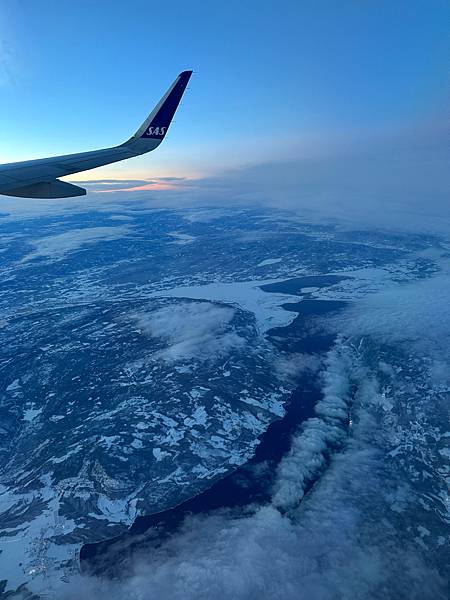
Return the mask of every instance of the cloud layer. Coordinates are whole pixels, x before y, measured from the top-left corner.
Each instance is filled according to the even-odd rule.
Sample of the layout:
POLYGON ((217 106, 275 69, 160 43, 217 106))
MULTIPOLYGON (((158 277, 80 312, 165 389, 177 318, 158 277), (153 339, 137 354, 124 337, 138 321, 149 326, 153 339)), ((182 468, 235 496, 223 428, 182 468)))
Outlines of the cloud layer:
POLYGON ((433 600, 445 598, 445 583, 439 574, 425 562, 419 548, 400 538, 390 519, 380 464, 380 457, 373 438, 377 426, 367 408, 362 412, 357 429, 345 452, 334 456, 330 467, 310 495, 302 502, 305 481, 326 464, 324 448, 332 440, 343 436, 342 410, 349 383, 359 377, 360 401, 370 406, 375 402, 378 394, 376 383, 361 372, 352 347, 330 353, 325 386, 327 390, 319 418, 310 420, 294 441, 291 453, 283 461, 278 472, 273 501, 246 514, 227 510, 186 519, 182 530, 158 547, 151 545, 135 558, 134 569, 129 579, 116 583, 86 578, 77 582, 77 595, 81 590, 88 599, 107 594, 113 600, 129 596, 146 600, 209 600, 219 597, 225 600, 309 600, 362 599, 382 597, 394 600, 433 600))
POLYGON ((66 232, 36 239, 32 243, 35 248, 33 251, 24 256, 20 262, 24 263, 37 258, 50 258, 53 260, 61 260, 69 253, 99 242, 115 240, 126 236, 131 233, 131 227, 127 225, 122 226, 108 227, 90 227, 79 229, 72 229, 66 232))
POLYGON ((0 201, 0 213, 7 213, 6 219, 79 212, 95 204, 98 210, 107 211, 128 205, 132 209, 181 208, 223 206, 229 209, 240 206, 269 206, 288 210, 302 220, 336 224, 346 228, 369 228, 378 227, 391 231, 447 232, 450 227, 448 204, 449 172, 447 167, 449 152, 445 126, 440 121, 397 133, 361 134, 357 138, 353 132, 345 132, 323 141, 321 151, 307 156, 292 152, 290 160, 275 160, 257 164, 250 164, 202 178, 188 179, 173 177, 155 177, 151 179, 107 179, 78 182, 92 190, 87 197, 71 199, 18 201, 4 197, 0 201))
MULTIPOLYGON (((448 582, 438 557, 445 561, 440 539, 444 540, 446 526, 425 503, 429 493, 411 474, 415 468, 430 472, 432 458, 426 441, 436 428, 415 438, 414 422, 426 415, 425 422, 439 422, 439 397, 442 401, 442 380, 431 363, 447 360, 447 337, 450 332, 449 281, 445 271, 427 280, 393 285, 350 307, 331 326, 342 331, 333 350, 327 355, 322 376, 323 397, 316 407, 316 417, 309 419, 294 437, 291 449, 278 466, 271 502, 244 512, 228 510, 187 518, 182 530, 157 547, 151 544, 135 557, 134 569, 129 579, 115 583, 86 578, 78 583, 88 599, 106 593, 114 600, 127 596, 151 600, 208 600, 219 597, 228 600, 337 600, 379 598, 394 600, 444 600, 448 582), (311 492, 304 496, 307 485, 321 475, 311 492), (437 549, 432 544, 432 529, 438 532, 437 549), (398 444, 404 438, 405 455, 398 444), (386 354, 391 346, 394 354, 386 354)), ((153 332, 166 332, 167 319, 157 320, 153 332)), ((299 365, 314 370, 318 365, 299 359, 299 365)), ((176 321, 167 331, 177 331, 176 321)))
POLYGON ((164 341, 165 347, 158 352, 157 356, 168 362, 196 359, 202 361, 213 360, 225 356, 232 350, 245 345, 245 339, 241 337, 233 330, 231 325, 235 312, 232 308, 204 302, 184 302, 164 307, 152 313, 136 313, 132 318, 143 333, 164 341))

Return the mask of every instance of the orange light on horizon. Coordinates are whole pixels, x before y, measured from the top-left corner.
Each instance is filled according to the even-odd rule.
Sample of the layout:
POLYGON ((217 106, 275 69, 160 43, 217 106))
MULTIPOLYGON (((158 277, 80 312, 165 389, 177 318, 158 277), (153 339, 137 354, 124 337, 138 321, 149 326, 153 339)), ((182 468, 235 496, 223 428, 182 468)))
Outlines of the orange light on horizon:
MULTIPOLYGON (((156 183, 150 182, 144 185, 133 187, 116 188, 112 189, 96 190, 92 190, 91 194, 92 193, 104 193, 125 192, 146 191, 150 191, 154 190, 158 191, 163 190, 170 190, 177 189, 179 186, 169 182, 160 182, 156 183)), ((107 184, 104 186, 107 187, 107 184)))

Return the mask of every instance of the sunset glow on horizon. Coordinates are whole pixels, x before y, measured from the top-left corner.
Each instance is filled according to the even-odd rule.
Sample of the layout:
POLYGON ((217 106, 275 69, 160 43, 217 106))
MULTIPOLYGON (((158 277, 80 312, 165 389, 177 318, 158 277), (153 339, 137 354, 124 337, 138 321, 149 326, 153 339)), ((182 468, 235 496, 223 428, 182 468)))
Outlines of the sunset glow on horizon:
POLYGON ((379 132, 392 132, 434 120, 444 120, 448 98, 445 88, 449 44, 444 5, 437 0, 433 4, 444 16, 439 20, 428 3, 418 0, 398 5, 385 1, 365 4, 352 0, 337 4, 329 3, 326 11, 317 12, 308 2, 285 1, 280 7, 272 2, 218 5, 211 11, 201 2, 174 2, 169 7, 141 1, 111 6, 107 1, 42 3, 4 1, 1 8, 0 93, 0 162, 11 162, 113 146, 130 137, 179 71, 191 67, 195 71, 166 140, 153 154, 74 176, 71 180, 126 179, 148 179, 171 176, 195 178, 209 176, 244 165, 308 157, 335 149, 334 131, 351 140, 355 132, 367 132, 369 138, 379 132), (154 26, 169 22, 171 27, 154 26))

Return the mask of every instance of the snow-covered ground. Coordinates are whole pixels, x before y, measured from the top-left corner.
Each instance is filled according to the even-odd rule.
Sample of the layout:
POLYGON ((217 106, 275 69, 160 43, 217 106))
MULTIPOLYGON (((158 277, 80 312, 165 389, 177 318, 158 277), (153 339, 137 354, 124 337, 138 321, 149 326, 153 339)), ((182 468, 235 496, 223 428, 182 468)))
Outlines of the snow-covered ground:
POLYGON ((96 228, 81 204, 76 214, 55 210, 55 217, 38 215, 35 208, 4 219, 1 277, 6 284, 0 292, 2 310, 1 407, 4 415, 1 441, 0 578, 9 590, 24 584, 49 598, 106 595, 115 598, 150 593, 160 598, 296 598, 371 597, 432 599, 442 597, 449 540, 448 351, 450 338, 448 244, 441 238, 324 229, 270 210, 259 215, 215 209, 133 212, 113 202, 96 215, 96 228), (115 584, 76 578, 77 554, 82 543, 110 537, 124 530, 137 515, 161 510, 193 495, 252 456, 258 436, 279 416, 294 384, 289 376, 300 368, 321 369, 322 400, 314 417, 305 422, 279 466, 271 502, 244 516, 230 512, 192 518, 180 533, 150 555, 142 554, 128 583, 115 584), (351 305, 337 316, 316 318, 339 340, 323 362, 314 357, 293 356, 276 349, 266 337, 271 328, 289 327, 298 314, 282 307, 304 299, 347 300, 351 305), (306 275, 336 274, 349 276, 332 285, 304 285, 297 294, 266 292, 260 286, 306 275), (111 226, 111 218, 119 215, 133 224, 111 226), (304 499, 305 487, 310 478, 319 480, 304 499), (23 217, 34 227, 23 231, 23 217))

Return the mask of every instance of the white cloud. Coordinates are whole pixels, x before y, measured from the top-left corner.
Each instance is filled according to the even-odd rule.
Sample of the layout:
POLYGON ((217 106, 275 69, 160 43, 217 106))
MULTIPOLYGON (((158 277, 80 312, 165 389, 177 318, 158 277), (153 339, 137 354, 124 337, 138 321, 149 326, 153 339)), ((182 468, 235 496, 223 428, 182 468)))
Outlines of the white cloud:
MULTIPOLYGON (((1 222, 35 217, 41 215, 73 214, 94 208, 102 212, 123 210, 138 201, 140 212, 158 208, 193 209, 185 218, 191 222, 207 222, 221 218, 220 210, 225 214, 250 206, 267 206, 290 211, 303 221, 330 223, 346 228, 381 228, 393 231, 448 232, 450 225, 448 202, 449 173, 448 168, 448 145, 445 127, 439 123, 400 132, 394 135, 364 135, 357 141, 347 134, 342 134, 338 143, 330 138, 328 145, 320 155, 314 154, 308 157, 293 155, 290 161, 275 161, 244 166, 201 179, 184 179, 174 190, 118 191, 105 194, 97 193, 93 205, 91 192, 85 197, 55 200, 21 199, 21 203, 3 196, 0 201, 1 222)), ((112 187, 130 183, 126 180, 107 180, 112 187)), ((105 185, 94 181, 93 185, 105 185)))
POLYGON ((241 198, 243 202, 260 204, 293 211, 301 218, 323 223, 331 223, 348 228, 368 228, 379 227, 387 230, 404 231, 448 232, 450 224, 448 205, 449 172, 447 167, 449 152, 445 126, 440 124, 431 127, 401 132, 396 135, 370 136, 347 144, 343 136, 339 145, 320 156, 307 157, 256 165, 234 170, 197 182, 196 197, 205 192, 214 200, 224 203, 230 198, 241 198))
MULTIPOLYGON (((339 428, 334 416, 326 415, 323 407, 323 416, 307 423, 308 436, 303 433, 296 436, 291 454, 277 474, 277 489, 273 501, 246 514, 229 510, 188 518, 181 530, 156 547, 152 544, 137 555, 129 579, 113 582, 91 578, 78 579, 70 585, 77 592, 64 597, 71 600, 83 589, 83 595, 90 600, 106 594, 113 600, 130 597, 146 600, 254 600, 364 600, 381 597, 391 600, 440 600, 445 598, 445 583, 435 570, 424 562, 420 549, 401 539, 384 512, 384 484, 379 475, 380 466, 378 450, 369 443, 374 424, 368 412, 363 414, 359 425, 360 433, 349 440, 346 451, 333 457, 331 466, 322 476, 312 493, 302 501, 304 488, 301 482, 307 464, 311 473, 324 465, 322 442, 326 435, 339 428), (283 502, 279 501, 282 488, 283 502)), ((343 348, 330 354, 325 403, 329 400, 331 408, 336 404, 336 397, 348 392, 349 377, 359 373, 353 350, 343 348)), ((376 401, 376 385, 359 371, 361 379, 361 394, 365 402, 376 401)))
POLYGON ((317 403, 315 410, 317 417, 308 419, 303 425, 301 433, 293 437, 290 451, 281 461, 278 467, 276 481, 273 492, 273 505, 279 508, 287 509, 297 505, 303 497, 307 485, 325 465, 330 446, 340 444, 346 435, 346 427, 348 419, 348 408, 350 400, 350 382, 349 371, 351 367, 352 351, 340 341, 338 345, 342 344, 342 348, 329 353, 324 377, 323 398, 317 403))
MULTIPOLYGON (((291 450, 282 460, 277 470, 272 499, 268 504, 246 512, 227 510, 191 517, 181 530, 157 547, 151 544, 137 554, 131 576, 120 583, 86 578, 76 582, 89 600, 106 593, 113 600, 129 596, 147 600, 211 600, 219 597, 225 600, 364 600, 381 597, 387 600, 444 600, 447 590, 443 572, 439 574, 424 540, 417 541, 410 533, 416 526, 429 531, 432 512, 422 507, 420 494, 409 477, 403 477, 398 464, 389 459, 387 452, 401 435, 408 436, 409 415, 403 424, 399 419, 406 410, 394 393, 388 399, 381 387, 385 377, 395 384, 401 375, 391 364, 374 356, 374 367, 367 366, 361 347, 344 337, 370 336, 385 344, 404 344, 406 350, 413 353, 412 363, 425 352, 433 361, 428 384, 433 385, 434 376, 442 382, 447 345, 441 343, 450 332, 449 294, 450 280, 444 272, 428 280, 398 285, 368 297, 341 314, 334 324, 343 332, 327 358, 323 376, 323 399, 317 404, 316 417, 308 420, 294 437, 291 450), (304 498, 304 487, 322 473, 309 494, 304 498), (401 515, 409 506, 412 511, 401 521, 401 515), (353 425, 349 430, 350 409, 353 425)), ((435 409, 433 399, 422 398, 424 381, 417 388, 418 397, 410 398, 415 389, 407 372, 404 383, 408 390, 406 402, 430 402, 428 409, 435 409)), ((440 536, 445 529, 444 522, 438 529, 440 536)), ((412 453, 411 447, 401 461, 412 453)), ((415 444, 427 443, 417 438, 415 444)), ((423 454, 418 446, 417 457, 423 454)))
POLYGON ((281 280, 267 279, 266 280, 236 281, 228 283, 216 282, 204 285, 196 285, 177 287, 153 293, 154 297, 163 296, 185 298, 200 299, 227 303, 240 306, 241 308, 254 314, 259 331, 263 333, 273 327, 279 327, 286 326, 294 320, 296 315, 293 311, 287 311, 282 308, 282 303, 292 301, 293 296, 286 294, 267 293, 261 290, 262 285, 274 283, 281 280))
POLYGON ((158 357, 169 362, 181 360, 196 359, 203 361, 212 360, 225 356, 232 350, 244 346, 247 341, 233 330, 231 322, 235 314, 235 309, 207 302, 182 302, 175 305, 166 306, 151 313, 137 313, 131 316, 143 332, 153 337, 162 339, 167 343, 167 347, 158 352, 158 357))
POLYGON ((62 260, 69 253, 89 245, 95 244, 99 242, 115 240, 128 235, 132 230, 130 226, 125 226, 102 227, 91 227, 79 229, 72 229, 66 232, 36 239, 31 242, 35 249, 31 252, 22 258, 21 263, 27 262, 36 258, 47 257, 53 260, 62 260))
POLYGON ((280 356, 275 363, 275 369, 281 381, 295 381, 301 375, 306 372, 313 373, 319 370, 322 365, 322 361, 319 355, 300 353, 294 353, 284 356, 280 356))
POLYGON ((349 335, 358 336, 372 336, 390 343, 403 343, 414 347, 435 357, 438 362, 450 354, 450 273, 444 271, 431 278, 392 286, 355 303, 350 309, 336 318, 335 327, 349 335))

